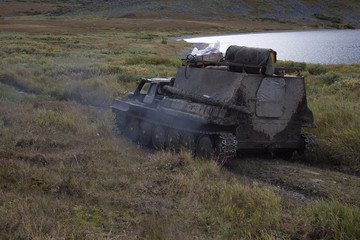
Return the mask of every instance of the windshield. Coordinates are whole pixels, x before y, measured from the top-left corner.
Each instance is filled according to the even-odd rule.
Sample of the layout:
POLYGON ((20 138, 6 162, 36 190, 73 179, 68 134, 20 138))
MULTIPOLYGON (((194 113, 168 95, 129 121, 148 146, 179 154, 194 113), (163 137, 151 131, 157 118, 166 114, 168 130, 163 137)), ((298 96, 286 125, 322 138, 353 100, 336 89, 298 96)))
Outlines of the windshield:
POLYGON ((141 90, 140 89, 140 94, 147 94, 148 91, 150 87, 151 83, 150 82, 146 82, 143 86, 141 90))

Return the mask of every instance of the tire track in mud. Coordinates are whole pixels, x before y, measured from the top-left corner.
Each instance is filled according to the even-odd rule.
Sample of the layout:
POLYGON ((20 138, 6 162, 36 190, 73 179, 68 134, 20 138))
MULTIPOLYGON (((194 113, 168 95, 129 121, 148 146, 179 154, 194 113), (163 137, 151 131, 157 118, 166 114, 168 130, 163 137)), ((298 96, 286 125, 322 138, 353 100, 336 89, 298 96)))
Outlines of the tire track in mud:
POLYGON ((270 186, 279 191, 280 194, 287 196, 299 201, 309 201, 319 199, 335 199, 340 200, 349 204, 360 206, 360 202, 358 200, 360 196, 360 178, 356 176, 314 166, 310 166, 300 162, 295 163, 278 159, 252 158, 239 158, 227 163, 225 167, 239 178, 246 179, 251 182, 256 182, 270 186))

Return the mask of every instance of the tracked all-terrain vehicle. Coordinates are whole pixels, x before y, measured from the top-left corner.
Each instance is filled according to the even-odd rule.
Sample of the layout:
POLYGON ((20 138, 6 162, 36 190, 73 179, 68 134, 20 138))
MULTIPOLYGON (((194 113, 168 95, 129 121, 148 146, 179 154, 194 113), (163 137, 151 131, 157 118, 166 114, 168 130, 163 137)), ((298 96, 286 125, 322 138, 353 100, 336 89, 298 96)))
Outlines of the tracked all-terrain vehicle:
POLYGON ((224 59, 221 53, 202 56, 187 56, 186 65, 179 67, 176 77, 170 78, 164 78, 142 79, 134 92, 120 100, 114 100, 111 110, 115 113, 118 126, 134 141, 147 146, 152 146, 156 149, 168 148, 177 151, 182 147, 190 150, 202 156, 208 156, 215 155, 221 158, 230 158, 246 150, 266 150, 289 157, 296 149, 300 153, 304 151, 306 139, 301 131, 302 127, 314 127, 312 111, 307 106, 304 78, 300 74, 294 75, 287 75, 283 72, 289 69, 275 67, 276 53, 270 49, 264 49, 230 46, 227 50, 224 59))

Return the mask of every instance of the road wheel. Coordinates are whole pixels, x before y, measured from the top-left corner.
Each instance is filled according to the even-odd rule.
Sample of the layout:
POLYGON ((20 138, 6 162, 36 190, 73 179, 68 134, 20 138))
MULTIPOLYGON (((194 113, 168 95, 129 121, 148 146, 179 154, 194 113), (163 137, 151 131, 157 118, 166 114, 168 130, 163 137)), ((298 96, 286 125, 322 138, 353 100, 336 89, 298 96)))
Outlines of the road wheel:
POLYGON ((170 129, 167 135, 167 147, 172 151, 178 152, 180 149, 180 141, 181 137, 178 131, 174 129, 170 129))
POLYGON ((209 159, 214 156, 215 151, 213 142, 209 136, 208 135, 205 135, 201 136, 197 144, 196 151, 197 155, 201 157, 209 159))
POLYGON ((126 125, 127 121, 126 120, 126 114, 122 112, 118 111, 115 114, 115 118, 117 125, 119 129, 123 129, 126 125))
POLYGON ((196 144, 195 143, 195 139, 194 135, 190 133, 185 133, 187 134, 184 134, 181 140, 181 144, 183 148, 184 147, 187 151, 188 150, 192 152, 195 152, 195 148, 196 144))
POLYGON ((152 135, 152 144, 155 149, 159 150, 164 148, 166 139, 165 138, 165 132, 164 128, 160 126, 156 126, 153 130, 152 135))
POLYGON ((150 123, 144 122, 143 121, 140 125, 140 134, 139 139, 140 143, 144 146, 148 146, 150 143, 152 139, 152 134, 151 136, 152 131, 152 127, 150 123))
POLYGON ((280 149, 276 151, 275 155, 284 160, 291 160, 291 159, 293 156, 294 150, 292 149, 280 149))
POLYGON ((139 120, 135 119, 131 119, 128 126, 127 133, 127 134, 132 141, 136 142, 138 140, 140 131, 139 128, 139 120))

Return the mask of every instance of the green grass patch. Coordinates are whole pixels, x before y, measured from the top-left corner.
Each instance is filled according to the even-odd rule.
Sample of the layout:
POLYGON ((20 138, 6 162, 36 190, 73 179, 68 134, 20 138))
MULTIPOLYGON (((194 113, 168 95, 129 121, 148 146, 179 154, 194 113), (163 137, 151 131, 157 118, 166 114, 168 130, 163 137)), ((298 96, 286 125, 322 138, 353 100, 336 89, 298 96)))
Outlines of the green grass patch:
POLYGON ((323 74, 327 72, 327 69, 323 66, 319 64, 308 64, 306 68, 306 69, 310 74, 315 75, 323 74))
POLYGON ((358 239, 360 236, 360 209, 356 207, 352 206, 348 206, 343 204, 338 201, 334 200, 329 202, 320 201, 316 203, 308 209, 309 221, 311 222, 310 233, 310 238, 315 239, 358 239))
POLYGON ((43 128, 49 131, 54 131, 58 130, 62 131, 76 134, 76 132, 84 128, 82 123, 88 121, 81 115, 74 115, 73 113, 69 114, 65 114, 61 112, 56 111, 40 109, 36 111, 35 118, 36 123, 42 128, 43 128))
POLYGON ((315 65, 313 74, 317 73, 318 75, 307 75, 308 89, 308 103, 314 114, 315 122, 319 128, 312 130, 318 136, 323 151, 318 154, 321 161, 334 163, 340 165, 351 166, 354 172, 360 172, 360 167, 359 150, 360 139, 358 135, 360 122, 359 108, 360 92, 360 82, 358 64, 351 65, 337 65, 324 67, 320 65, 315 65), (325 71, 326 68, 326 73, 320 73, 325 71))
POLYGON ((342 20, 340 18, 336 17, 331 17, 320 13, 316 13, 312 15, 314 16, 314 17, 321 20, 328 21, 334 24, 338 24, 342 22, 342 20))
POLYGON ((132 65, 142 64, 157 65, 163 64, 164 65, 180 66, 181 64, 181 60, 179 59, 174 59, 166 57, 158 56, 135 56, 125 59, 125 64, 132 65))
POLYGON ((320 82, 321 83, 328 85, 334 84, 336 82, 340 81, 341 77, 339 74, 333 71, 329 71, 316 77, 315 80, 320 82))
POLYGON ((18 100, 22 98, 20 94, 14 89, 8 86, 9 85, 1 84, 0 82, 0 98, 3 98, 11 100, 18 100))

